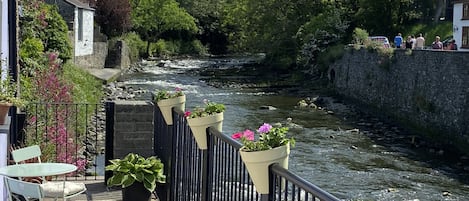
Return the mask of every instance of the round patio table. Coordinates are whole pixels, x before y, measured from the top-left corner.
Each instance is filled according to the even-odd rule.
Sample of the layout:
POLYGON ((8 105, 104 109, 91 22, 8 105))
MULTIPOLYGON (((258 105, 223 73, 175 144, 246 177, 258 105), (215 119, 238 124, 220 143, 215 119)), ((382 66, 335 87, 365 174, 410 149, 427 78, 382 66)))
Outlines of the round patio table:
POLYGON ((72 164, 60 163, 27 163, 23 164, 10 165, 4 167, 0 167, 0 175, 12 177, 34 177, 47 176, 60 175, 73 172, 77 170, 77 166, 72 164))

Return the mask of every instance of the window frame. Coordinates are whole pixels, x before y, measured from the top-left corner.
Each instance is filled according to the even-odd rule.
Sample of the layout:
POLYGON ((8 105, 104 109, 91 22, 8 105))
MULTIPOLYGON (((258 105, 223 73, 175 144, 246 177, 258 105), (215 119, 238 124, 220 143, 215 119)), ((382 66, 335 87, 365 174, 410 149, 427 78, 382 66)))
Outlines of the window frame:
POLYGON ((463 28, 462 26, 461 48, 469 49, 469 26, 464 26, 463 28))
POLYGON ((77 32, 78 36, 78 41, 83 41, 83 25, 84 27, 83 23, 84 19, 83 21, 83 14, 84 10, 82 8, 78 8, 78 34, 77 32))

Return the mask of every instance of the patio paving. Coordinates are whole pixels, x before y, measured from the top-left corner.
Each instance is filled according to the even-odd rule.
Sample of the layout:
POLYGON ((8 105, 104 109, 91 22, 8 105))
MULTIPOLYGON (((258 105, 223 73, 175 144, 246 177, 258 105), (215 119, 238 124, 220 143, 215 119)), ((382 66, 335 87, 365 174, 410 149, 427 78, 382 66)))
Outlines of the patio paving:
MULTIPOLYGON (((107 187, 105 183, 103 178, 99 178, 96 180, 88 180, 82 181, 78 180, 75 182, 83 182, 87 188, 87 192, 75 197, 67 199, 69 201, 122 201, 122 195, 121 188, 119 187, 107 187)), ((158 199, 157 200, 153 194, 152 196, 152 201, 157 201, 158 199)), ((45 199, 45 201, 51 201, 55 199, 53 199, 45 199)), ((72 180, 73 183, 76 180, 72 180)))

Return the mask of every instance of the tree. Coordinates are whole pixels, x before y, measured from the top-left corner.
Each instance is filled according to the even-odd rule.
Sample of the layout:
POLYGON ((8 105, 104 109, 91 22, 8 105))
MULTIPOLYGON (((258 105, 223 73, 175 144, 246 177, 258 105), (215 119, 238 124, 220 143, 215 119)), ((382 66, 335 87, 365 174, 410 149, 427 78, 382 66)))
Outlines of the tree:
POLYGON ((300 46, 295 38, 295 36, 300 26, 309 21, 311 17, 320 14, 327 2, 319 0, 300 0, 296 1, 286 0, 233 0, 227 7, 224 26, 227 30, 234 31, 229 35, 230 39, 233 43, 233 49, 267 53, 265 65, 282 71, 286 71, 295 67, 297 55, 300 49, 300 46))
POLYGON ((102 27, 102 31, 108 36, 117 36, 123 34, 131 28, 131 23, 130 16, 131 10, 129 0, 97 0, 96 16, 96 20, 98 24, 102 27))
POLYGON ((194 18, 183 9, 179 7, 179 4, 173 0, 131 0, 131 4, 132 12, 131 17, 133 28, 142 38, 142 39, 147 41, 147 49, 146 51, 148 55, 150 54, 149 50, 151 42, 155 42, 160 38, 161 34, 167 31, 186 31, 190 33, 196 33, 198 30, 194 18))
POLYGON ((200 34, 198 37, 205 46, 206 44, 209 48, 209 51, 214 54, 224 54, 227 52, 228 40, 228 36, 229 31, 225 32, 222 27, 223 17, 223 12, 226 5, 225 0, 196 0, 198 1, 190 0, 178 0, 182 8, 186 9, 188 13, 192 16, 197 19, 197 24, 200 30, 200 34))

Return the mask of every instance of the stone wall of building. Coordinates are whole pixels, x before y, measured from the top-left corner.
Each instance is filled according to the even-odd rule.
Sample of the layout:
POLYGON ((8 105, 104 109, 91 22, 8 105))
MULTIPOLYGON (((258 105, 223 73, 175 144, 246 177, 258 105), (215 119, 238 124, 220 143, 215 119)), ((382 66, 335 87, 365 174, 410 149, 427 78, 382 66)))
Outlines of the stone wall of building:
POLYGON ((450 51, 413 50, 415 51, 395 50, 392 57, 378 53, 374 50, 349 48, 341 59, 333 64, 329 69, 329 77, 337 92, 339 94, 370 106, 408 126, 415 129, 423 134, 446 144, 454 146, 469 154, 469 53, 450 51))
POLYGON ((89 55, 81 56, 76 56, 74 59, 74 63, 78 66, 86 68, 90 68, 101 69, 105 67, 105 64, 106 58, 108 54, 108 49, 107 42, 94 42, 93 45, 93 54, 89 55))

